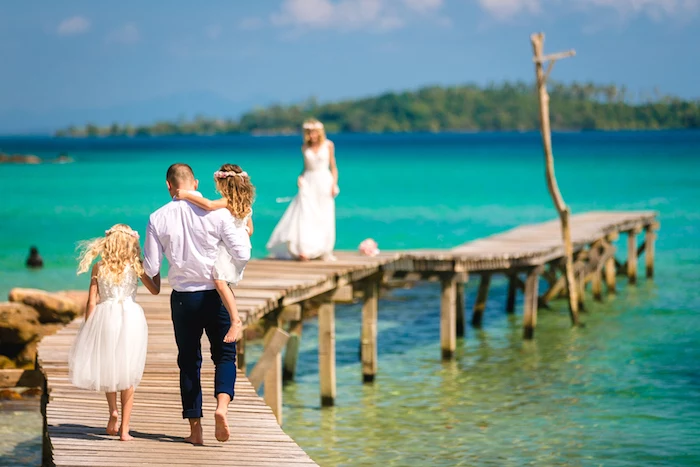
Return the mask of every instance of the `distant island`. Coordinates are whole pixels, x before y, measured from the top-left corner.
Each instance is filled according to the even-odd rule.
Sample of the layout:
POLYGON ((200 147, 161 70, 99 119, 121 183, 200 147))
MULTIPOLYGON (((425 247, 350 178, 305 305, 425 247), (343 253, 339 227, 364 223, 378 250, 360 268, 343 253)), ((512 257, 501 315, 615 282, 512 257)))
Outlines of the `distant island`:
MULTIPOLYGON (((538 105, 533 85, 520 82, 482 87, 470 85, 450 87, 433 86, 399 93, 390 92, 374 97, 320 104, 314 99, 295 105, 275 105, 246 112, 239 120, 198 117, 191 121, 161 122, 140 126, 113 124, 104 128, 89 124, 82 127, 72 126, 55 132, 58 137, 153 136, 245 134, 285 134, 298 133, 303 119, 313 116, 325 123, 328 132, 429 132, 452 131, 528 131, 538 129, 538 105)), ((700 128, 700 102, 659 95, 633 102, 624 87, 574 83, 566 85, 555 83, 550 86, 552 128, 556 130, 635 130, 700 128)))

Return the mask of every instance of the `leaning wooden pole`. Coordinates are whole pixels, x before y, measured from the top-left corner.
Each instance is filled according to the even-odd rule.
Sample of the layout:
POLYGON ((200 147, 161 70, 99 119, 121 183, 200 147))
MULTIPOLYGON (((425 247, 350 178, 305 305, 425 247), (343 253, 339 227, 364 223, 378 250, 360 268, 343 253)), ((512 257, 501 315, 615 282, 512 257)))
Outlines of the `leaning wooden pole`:
POLYGON ((543 55, 544 33, 530 35, 533 50, 537 81, 537 88, 540 106, 540 116, 541 132, 544 150, 546 171, 546 178, 549 192, 560 217, 565 257, 565 268, 570 314, 573 325, 579 325, 579 310, 578 291, 575 278, 573 262, 573 247, 571 237, 570 220, 570 211, 563 199, 559 190, 555 174, 551 139, 549 105, 549 96, 547 90, 547 80, 553 66, 557 59, 573 56, 576 52, 572 51, 545 56, 543 55), (545 62, 549 62, 546 72, 543 66, 545 62))

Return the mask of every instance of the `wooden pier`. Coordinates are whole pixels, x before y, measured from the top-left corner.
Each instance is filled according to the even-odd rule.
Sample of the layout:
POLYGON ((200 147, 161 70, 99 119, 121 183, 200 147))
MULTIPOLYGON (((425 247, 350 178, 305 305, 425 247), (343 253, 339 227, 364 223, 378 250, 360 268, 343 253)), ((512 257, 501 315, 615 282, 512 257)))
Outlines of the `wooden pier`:
MULTIPOLYGON (((42 340, 38 361, 46 377, 43 410, 45 414, 44 465, 212 465, 224 462, 239 465, 316 465, 282 430, 282 380, 294 378, 304 318, 312 313, 318 315, 318 345, 321 406, 334 405, 336 397, 335 360, 335 304, 362 301, 361 343, 362 381, 372 383, 377 373, 377 320, 380 289, 387 280, 417 281, 430 280, 441 282, 440 311, 441 349, 443 359, 453 359, 458 337, 465 335, 464 284, 474 277, 480 281, 470 322, 475 327, 483 326, 483 315, 492 277, 499 273, 509 278, 505 312, 514 314, 517 293, 522 290, 524 339, 534 338, 538 309, 566 293, 566 283, 562 276, 563 251, 558 221, 519 227, 448 250, 419 250, 383 253, 371 258, 355 252, 336 252, 337 262, 256 260, 249 262, 244 279, 234 291, 246 327, 262 321, 266 331, 264 353, 246 378, 245 340, 239 341, 239 373, 230 413, 231 441, 221 444, 213 441, 213 396, 205 399, 205 447, 194 447, 181 442, 189 427, 180 417, 179 386, 176 352, 169 310, 169 290, 166 283, 160 296, 152 297, 140 291, 138 299, 145 309, 149 324, 149 353, 143 381, 136 392, 132 429, 137 441, 125 444, 103 434, 107 410, 104 395, 73 389, 67 378, 67 355, 82 318, 55 335, 42 340), (263 386, 264 400, 255 391, 263 386), (541 294, 539 288, 541 282, 548 284, 541 294)), ((647 278, 653 276, 655 231, 658 227, 656 212, 593 212, 571 216, 577 283, 582 292, 590 283, 594 300, 603 299, 603 282, 611 295, 616 289, 616 277, 624 273, 630 284, 636 283, 639 255, 645 255, 647 278), (621 233, 627 236, 625 263, 616 258, 615 242, 621 233), (637 238, 643 233, 641 245, 637 238)), ((212 393, 213 367, 206 357, 202 375, 204 393, 212 393)))

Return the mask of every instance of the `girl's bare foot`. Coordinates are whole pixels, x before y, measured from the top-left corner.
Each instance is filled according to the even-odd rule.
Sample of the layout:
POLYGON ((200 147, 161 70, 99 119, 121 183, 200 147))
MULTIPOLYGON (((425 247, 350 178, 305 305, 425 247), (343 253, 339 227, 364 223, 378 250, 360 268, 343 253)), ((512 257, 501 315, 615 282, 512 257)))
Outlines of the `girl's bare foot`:
POLYGON ((301 261, 307 261, 309 260, 307 256, 303 254, 299 254, 298 256, 298 260, 301 261))
POLYGON ((130 441, 134 440, 134 437, 132 436, 127 432, 126 433, 122 433, 120 436, 120 440, 123 441, 130 441))
POLYGON ((234 324, 233 323, 224 338, 224 343, 230 343, 235 342, 238 338, 239 333, 242 328, 242 322, 239 318, 234 324))
POLYGON ((215 413, 215 435, 216 439, 220 442, 224 442, 228 440, 230 436, 230 432, 225 411, 217 409, 215 413))
POLYGON ((118 413, 117 411, 113 411, 110 415, 106 430, 107 434, 110 435, 115 435, 119 434, 119 432, 117 428, 118 418, 118 413))

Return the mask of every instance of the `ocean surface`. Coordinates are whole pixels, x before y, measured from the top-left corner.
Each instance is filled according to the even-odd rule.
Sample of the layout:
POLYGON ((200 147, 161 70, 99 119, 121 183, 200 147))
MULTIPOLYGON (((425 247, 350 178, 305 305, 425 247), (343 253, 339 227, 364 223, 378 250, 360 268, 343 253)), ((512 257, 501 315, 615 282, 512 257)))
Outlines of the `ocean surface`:
MULTIPOLYGON (((467 465, 490 466, 549 465, 598 466, 700 466, 700 291, 700 132, 555 133, 554 142, 557 175, 562 194, 574 213, 595 209, 656 210, 660 213, 655 279, 629 288, 623 282, 618 297, 594 304, 589 296, 584 328, 571 330, 564 302, 556 302, 551 310, 541 310, 534 342, 522 342, 520 303, 515 318, 504 315, 505 282, 493 283, 481 332, 468 329, 466 338, 459 341, 456 361, 441 363, 439 347, 439 290, 431 284, 393 292, 379 302, 379 371, 375 385, 362 385, 358 353, 360 325, 359 306, 337 306, 338 395, 335 408, 320 409, 315 320, 305 326, 298 379, 284 389, 284 428, 320 465, 467 465)), ((0 138, 0 151, 30 153, 49 159, 65 151, 75 159, 74 164, 0 165, 0 296, 17 286, 55 290, 86 287, 88 280, 75 274, 75 242, 96 236, 121 221, 143 232, 149 213, 169 200, 164 181, 166 167, 175 161, 192 164, 204 195, 214 197, 212 174, 223 162, 238 163, 249 172, 258 190, 255 212, 254 256, 265 256, 265 242, 296 189, 296 178, 302 167, 298 137, 233 137, 67 140, 44 138, 0 138), (23 266, 30 246, 38 246, 47 267, 29 272, 23 266)), ((337 249, 355 249, 365 237, 374 237, 383 249, 449 247, 521 224, 548 220, 556 216, 546 189, 541 142, 536 133, 486 133, 476 134, 335 135, 341 192, 337 200, 337 249)), ((35 404, 4 402, 0 407, 0 465, 39 465, 41 418, 35 404)), ((467 285, 468 310, 474 298, 474 283, 467 285)))

